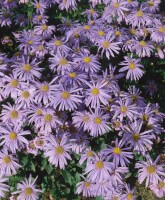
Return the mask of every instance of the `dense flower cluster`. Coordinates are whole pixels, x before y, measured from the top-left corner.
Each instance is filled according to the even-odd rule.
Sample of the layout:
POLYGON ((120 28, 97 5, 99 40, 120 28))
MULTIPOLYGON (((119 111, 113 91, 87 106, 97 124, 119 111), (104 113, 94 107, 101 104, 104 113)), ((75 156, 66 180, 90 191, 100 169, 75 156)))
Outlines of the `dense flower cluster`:
MULTIPOLYGON (((0 124, 0 143, 3 147, 0 151, 0 197, 4 197, 9 188, 7 184, 9 177, 17 173, 21 166, 17 155, 18 151, 36 155, 41 151, 53 166, 64 169, 70 160, 73 153, 80 154, 79 164, 82 165, 85 161, 85 167, 81 182, 77 183, 77 193, 87 197, 101 196, 104 200, 134 200, 136 189, 132 187, 124 180, 129 171, 129 165, 134 159, 136 154, 144 158, 136 162, 134 167, 137 171, 138 183, 144 183, 159 197, 165 196, 165 174, 164 165, 160 163, 160 155, 155 161, 150 154, 154 143, 164 131, 162 124, 165 115, 159 111, 159 105, 146 102, 140 94, 140 90, 134 85, 129 86, 128 91, 123 91, 120 86, 120 79, 125 79, 136 82, 146 73, 142 62, 143 58, 154 56, 163 60, 165 49, 165 26, 163 16, 158 14, 160 0, 151 0, 141 3, 130 0, 89 0, 90 8, 82 14, 88 19, 83 23, 71 21, 63 18, 61 24, 56 26, 50 24, 47 10, 57 4, 61 10, 75 9, 79 1, 73 0, 36 0, 32 1, 26 0, 0 0, 0 24, 1 28, 15 25, 25 28, 30 22, 33 28, 20 30, 13 32, 14 41, 18 44, 18 51, 13 56, 0 52, 0 99, 1 103, 0 124), (29 23, 24 15, 15 15, 14 9, 22 4, 33 4, 35 12, 29 23), (107 135, 107 138, 115 133, 115 138, 112 142, 108 140, 103 149, 99 152, 94 150, 90 143, 95 138, 107 135), (102 14, 96 9, 98 4, 103 4, 105 8, 102 14), (111 61, 116 58, 118 63, 115 67, 111 61), (104 65, 104 59, 108 63, 108 67, 104 65), (96 50, 91 51, 91 47, 96 50)), ((34 181, 32 176, 17 184, 17 191, 12 193, 17 196, 17 200, 37 200, 42 191, 36 188, 37 177, 34 181)), ((148 93, 152 96, 158 87, 151 80, 146 87, 148 93)), ((2 45, 13 46, 13 40, 7 36, 2 39, 2 45)))

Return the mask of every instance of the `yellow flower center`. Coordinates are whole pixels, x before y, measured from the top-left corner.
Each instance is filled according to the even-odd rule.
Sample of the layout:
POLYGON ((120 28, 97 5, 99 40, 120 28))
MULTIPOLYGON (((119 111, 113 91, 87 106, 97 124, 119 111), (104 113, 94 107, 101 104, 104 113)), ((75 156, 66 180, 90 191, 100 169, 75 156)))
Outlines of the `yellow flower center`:
POLYGON ((94 154, 93 153, 90 149, 87 153, 88 158, 89 157, 93 157, 94 154))
POLYGON ((132 137, 134 141, 138 141, 140 138, 140 134, 138 133, 136 133, 132 135, 132 137))
POLYGON ((116 31, 115 34, 115 36, 119 37, 121 35, 120 31, 116 31))
POLYGON ((131 0, 127 0, 128 3, 131 3, 133 1, 131 0))
POLYGON ((38 48, 39 51, 43 51, 44 50, 44 46, 43 45, 39 45, 38 48))
POLYGON ((32 188, 28 187, 25 189, 25 194, 28 196, 30 196, 33 192, 32 188))
POLYGON ((90 118, 88 117, 90 116, 86 115, 83 117, 83 122, 88 122, 90 118))
POLYGON ((147 43, 144 41, 140 41, 139 43, 142 47, 146 46, 147 43))
POLYGON ((145 14, 141 11, 137 11, 139 12, 136 12, 136 16, 139 17, 141 17, 145 14))
POLYGON ((72 78, 76 78, 77 74, 74 72, 70 73, 69 72, 69 77, 72 78))
POLYGON ((42 110, 41 109, 37 109, 35 113, 38 115, 42 115, 42 110))
POLYGON ((43 26, 42 24, 42 29, 43 31, 48 29, 48 27, 45 23, 43 26))
POLYGON ((63 43, 59 40, 56 40, 54 44, 56 46, 61 46, 62 44, 63 43))
POLYGON ((97 88, 93 88, 91 91, 92 95, 96 95, 95 96, 99 94, 99 89, 97 88))
POLYGON ((90 26, 89 25, 85 25, 84 28, 84 30, 90 30, 90 26))
POLYGON ((86 181, 85 180, 84 185, 86 188, 90 187, 90 183, 86 181))
POLYGON ((118 155, 121 154, 121 149, 118 147, 114 147, 113 150, 114 153, 118 155))
POLYGON ((23 91, 21 95, 22 95, 22 97, 26 99, 30 97, 30 93, 27 91, 23 91))
POLYGON ((119 8, 120 4, 117 2, 112 5, 116 8, 119 8))
POLYGON ((6 165, 7 164, 11 163, 11 159, 10 156, 5 156, 3 157, 3 161, 6 165))
POLYGON ((80 36, 80 34, 76 33, 74 34, 74 38, 79 38, 80 36))
POLYGON ((44 121, 47 122, 51 122, 53 117, 52 116, 51 114, 46 114, 44 117, 44 121))
POLYGON ((10 112, 10 116, 13 120, 14 119, 18 118, 18 111, 14 110, 10 112))
POLYGON ((115 198, 114 196, 112 200, 118 200, 118 197, 116 195, 115 198))
POLYGON ((148 115, 144 114, 142 117, 143 122, 144 121, 148 121, 149 118, 148 115))
POLYGON ((106 41, 105 41, 103 42, 102 43, 103 47, 106 49, 110 46, 110 42, 106 41))
POLYGON ((120 110, 122 113, 126 113, 127 111, 127 107, 123 106, 120 108, 120 110))
POLYGON ((70 93, 66 91, 64 91, 61 93, 61 97, 64 99, 69 99, 70 95, 70 93))
POLYGON ((132 61, 129 65, 129 68, 132 70, 136 68, 136 66, 132 61))
POLYGON ((85 62, 83 63, 90 63, 91 62, 91 58, 89 57, 84 57, 83 61, 85 62))
POLYGON ((30 71, 32 68, 30 64, 24 64, 23 66, 23 70, 28 71, 30 71))
POLYGON ((97 124, 101 124, 102 120, 100 117, 95 117, 94 119, 94 123, 97 124))
POLYGON ((151 2, 148 2, 148 4, 150 7, 154 6, 154 2, 153 1, 149 1, 151 2))
POLYGON ((102 169, 104 167, 104 163, 101 161, 97 161, 96 164, 96 168, 98 169, 102 169))
POLYGON ((67 63, 67 62, 66 58, 62 58, 60 61, 61 66, 62 65, 66 65, 67 63))
POLYGON ((18 85, 19 84, 18 80, 14 79, 13 80, 12 79, 10 83, 13 88, 16 88, 18 85))
POLYGON ((36 5, 37 10, 38 9, 42 7, 41 6, 38 2, 36 5))
POLYGON ((105 32, 103 31, 98 31, 98 35, 100 36, 104 36, 105 34, 105 32))
POLYGON ((90 9, 89 11, 92 15, 95 11, 93 9, 90 9))
POLYGON ((128 193, 127 196, 127 200, 132 200, 133 198, 133 197, 132 193, 128 193))
POLYGON ((49 86, 47 85, 42 85, 41 88, 42 93, 43 92, 47 92, 49 90, 49 86))
POLYGON ((136 33, 136 30, 134 29, 130 29, 130 33, 133 35, 137 34, 136 33))
POLYGON ((147 172, 150 174, 154 174, 156 172, 156 168, 152 165, 148 167, 147 168, 147 172))
POLYGON ((165 186, 165 183, 163 182, 159 182, 158 184, 158 188, 161 189, 165 186))
POLYGON ((13 140, 17 139, 17 133, 13 132, 12 131, 9 135, 10 139, 13 140))
POLYGON ((38 15, 40 16, 36 17, 40 20, 42 19, 42 15, 38 15))
POLYGON ((158 30, 158 32, 163 33, 165 33, 165 27, 159 27, 158 30))
POLYGON ((30 39, 28 42, 29 45, 32 45, 33 43, 32 39, 31 41, 30 39))
POLYGON ((39 146, 43 146, 44 142, 43 140, 38 139, 36 142, 37 145, 39 146))
POLYGON ((58 147, 57 146, 55 150, 58 155, 65 153, 64 152, 64 151, 63 147, 59 146, 58 147))

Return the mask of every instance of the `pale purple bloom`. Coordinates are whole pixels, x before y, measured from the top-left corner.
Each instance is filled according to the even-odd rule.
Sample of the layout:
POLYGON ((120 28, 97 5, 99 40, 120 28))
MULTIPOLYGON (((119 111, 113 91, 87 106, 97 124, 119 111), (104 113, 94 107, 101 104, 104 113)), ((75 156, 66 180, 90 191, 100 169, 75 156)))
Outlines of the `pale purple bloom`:
POLYGON ((67 164, 67 160, 71 160, 70 154, 69 154, 71 150, 71 145, 68 141, 67 135, 64 135, 60 138, 56 137, 52 135, 47 136, 45 139, 47 142, 44 149, 44 153, 45 157, 48 157, 49 162, 53 165, 60 168, 60 169, 64 169, 67 164))
POLYGON ((6 191, 7 192, 8 192, 10 187, 9 186, 9 185, 5 183, 8 182, 9 179, 8 178, 0 177, 0 197, 5 198, 6 191))
POLYGON ((41 25, 35 26, 34 31, 37 36, 38 34, 38 37, 41 36, 46 39, 51 37, 52 34, 55 30, 55 26, 53 25, 48 26, 47 24, 43 24, 41 25))
POLYGON ((47 24, 48 22, 48 16, 47 16, 43 14, 38 14, 40 15, 35 15, 32 20, 33 24, 47 24))
POLYGON ((157 197, 161 198, 165 197, 165 178, 163 179, 161 179, 157 184, 151 183, 150 187, 149 185, 150 188, 154 193, 157 197))
POLYGON ((11 16, 14 14, 7 9, 3 9, 1 10, 0 11, 0 26, 2 27, 7 26, 11 26, 12 23, 11 16))
POLYGON ((36 0, 31 4, 33 4, 36 10, 36 14, 37 13, 43 14, 44 13, 46 8, 47 8, 47 4, 46 1, 42 0, 36 1, 38 0, 36 0))
POLYGON ((136 200, 136 198, 135 194, 136 188, 131 189, 130 185, 128 184, 126 184, 125 187, 126 191, 123 192, 125 193, 121 195, 121 200, 136 200))

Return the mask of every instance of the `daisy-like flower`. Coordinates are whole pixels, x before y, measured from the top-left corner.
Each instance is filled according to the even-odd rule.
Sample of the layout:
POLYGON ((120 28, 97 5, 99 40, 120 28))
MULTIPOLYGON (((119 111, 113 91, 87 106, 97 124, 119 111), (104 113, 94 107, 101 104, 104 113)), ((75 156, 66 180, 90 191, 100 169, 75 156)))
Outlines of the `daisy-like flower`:
POLYGON ((99 82, 101 81, 96 82, 96 84, 93 80, 91 83, 87 83, 86 81, 86 83, 89 88, 90 89, 86 89, 86 94, 85 103, 87 106, 91 106, 93 108, 99 108, 100 106, 100 104, 107 105, 108 105, 108 99, 109 99, 112 97, 108 94, 108 90, 104 87, 108 84, 107 83, 106 81, 99 82))
POLYGON ((9 9, 3 8, 4 9, 0 10, 0 25, 1 27, 8 26, 10 27, 12 23, 11 16, 12 18, 13 13, 8 10, 9 9))
POLYGON ((112 185, 110 181, 108 180, 102 180, 104 181, 99 181, 95 183, 97 184, 94 184, 93 190, 93 194, 96 196, 102 196, 102 197, 106 196, 107 192, 111 190, 112 189, 112 185))
POLYGON ((152 139, 154 139, 151 133, 152 131, 153 130, 148 130, 141 132, 142 127, 143 123, 141 120, 141 122, 136 120, 133 123, 129 124, 129 128, 128 126, 124 126, 125 132, 124 137, 124 141, 129 144, 133 147, 134 151, 136 151, 143 154, 144 155, 147 150, 152 148, 152 143, 153 145, 152 139))
POLYGON ((81 71, 83 71, 87 73, 94 73, 98 72, 101 67, 97 57, 93 55, 86 52, 82 53, 81 51, 74 59, 74 62, 78 63, 78 65, 81 71))
POLYGON ((62 124, 61 122, 55 114, 54 110, 50 108, 46 108, 45 110, 44 108, 42 115, 41 113, 38 109, 40 115, 39 116, 40 119, 39 120, 40 123, 38 123, 36 124, 36 128, 40 128, 40 132, 41 131, 46 134, 52 132, 52 129, 54 129, 58 126, 56 125, 60 125, 62 124))
POLYGON ((135 116, 139 114, 137 112, 137 108, 133 103, 132 105, 132 101, 128 99, 121 99, 121 98, 115 102, 117 103, 111 106, 111 111, 115 112, 114 113, 113 119, 119 118, 121 122, 122 120, 123 122, 123 118, 126 117, 127 117, 132 121, 135 116))
POLYGON ((155 28, 151 28, 152 32, 151 35, 151 39, 156 42, 158 43, 163 42, 165 42, 165 26, 161 25, 160 25, 155 28))
POLYGON ((17 184, 17 191, 12 193, 13 194, 19 195, 17 196, 17 200, 38 200, 39 198, 39 194, 43 192, 42 191, 36 188, 36 182, 38 177, 37 177, 33 180, 32 176, 30 174, 29 178, 27 178, 24 180, 17 184))
POLYGON ((14 71, 20 79, 25 80, 34 80, 36 78, 40 78, 41 76, 41 72, 43 69, 38 67, 38 66, 40 63, 41 62, 36 62, 37 60, 36 58, 31 61, 30 62, 30 57, 23 57, 21 58, 17 61, 16 61, 14 65, 11 66, 15 69, 13 69, 13 73, 14 71))
POLYGON ((22 123, 26 120, 22 117, 24 117, 24 111, 22 109, 22 105, 20 105, 16 104, 12 106, 10 103, 7 103, 7 105, 3 105, 3 107, 1 113, 1 120, 5 123, 13 123, 13 124, 18 123, 22 123))
POLYGON ((34 83, 34 84, 36 88, 35 96, 35 100, 38 104, 39 103, 43 102, 44 105, 47 105, 54 97, 55 86, 54 81, 55 83, 56 78, 54 79, 49 83, 45 81, 41 83, 37 81, 35 82, 34 83))
POLYGON ((50 69, 54 70, 52 71, 57 71, 58 74, 62 74, 63 75, 67 69, 69 72, 71 68, 74 63, 72 63, 72 62, 68 60, 67 56, 59 52, 56 53, 58 54, 54 54, 52 58, 49 58, 50 64, 50 69))
POLYGON ((81 104, 82 100, 81 101, 82 96, 78 94, 80 92, 81 88, 72 88, 70 89, 65 87, 61 84, 60 83, 57 87, 55 92, 54 93, 54 97, 52 101, 52 106, 53 104, 54 108, 57 108, 58 106, 58 110, 68 110, 70 111, 78 108, 76 107, 81 104))
POLYGON ((153 22, 152 21, 150 14, 149 15, 146 11, 146 8, 142 6, 141 6, 139 10, 134 10, 127 16, 127 20, 129 24, 130 24, 134 27, 138 27, 140 28, 142 26, 149 25, 153 22))
POLYGON ((109 114, 105 114, 102 109, 96 109, 95 111, 91 113, 90 119, 88 124, 86 126, 87 130, 89 131, 91 136, 98 137, 96 136, 102 135, 110 131, 111 130, 110 125, 109 121, 108 123, 109 118, 109 114))
POLYGON ((152 52, 153 52, 154 46, 148 42, 146 41, 143 40, 139 41, 135 41, 132 47, 132 48, 136 53, 139 57, 146 57, 144 56, 150 57, 152 52))
POLYGON ((46 39, 51 37, 52 34, 55 30, 55 26, 54 25, 48 26, 47 24, 43 24, 41 25, 35 26, 34 31, 36 35, 41 36, 46 39))
POLYGON ((23 87, 19 90, 18 91, 18 97, 16 99, 15 103, 20 105, 24 108, 26 108, 30 107, 31 103, 35 102, 34 101, 34 97, 36 88, 33 86, 29 84, 27 86, 23 87))
POLYGON ((93 151, 89 148, 87 148, 84 153, 81 154, 81 157, 79 161, 79 162, 81 166, 83 162, 84 163, 86 160, 87 165, 91 163, 92 162, 90 161, 95 159, 95 155, 96 155, 94 151, 93 151))
POLYGON ((116 55, 113 53, 119 54, 120 47, 118 46, 122 43, 120 42, 112 42, 115 40, 115 36, 112 31, 108 33, 105 37, 106 38, 100 39, 100 40, 96 42, 98 46, 98 51, 101 50, 101 55, 102 57, 105 51, 105 54, 108 59, 112 56, 113 57, 116 55))
POLYGON ((5 125, 7 126, 3 127, 1 125, 0 129, 2 133, 3 131, 3 135, 0 136, 0 141, 1 139, 0 145, 5 145, 9 148, 12 153, 16 153, 16 150, 18 150, 20 151, 25 145, 29 143, 27 139, 23 136, 31 134, 30 133, 30 131, 26 130, 28 131, 23 131, 21 127, 21 125, 13 126, 12 127, 7 124, 5 125))
POLYGON ((18 172, 16 171, 22 166, 18 164, 18 160, 15 156, 14 154, 9 154, 7 149, 5 148, 3 148, 0 152, 0 175, 1 177, 5 175, 5 176, 9 176, 14 175, 18 172))
POLYGON ((77 9, 76 8, 76 4, 77 6, 76 0, 63 0, 65 1, 61 1, 59 5, 59 9, 64 10, 64 9, 68 10, 69 8, 73 10, 77 9))
POLYGON ((165 178, 163 179, 161 179, 157 184, 151 183, 150 188, 154 193, 157 197, 161 198, 165 196, 165 178))
POLYGON ((53 165, 60 168, 60 169, 64 169, 67 164, 67 160, 71 160, 70 154, 69 154, 71 150, 71 145, 72 144, 68 143, 68 139, 67 135, 63 135, 61 138, 53 136, 54 135, 50 135, 44 139, 47 141, 47 142, 44 148, 44 153, 45 157, 48 157, 48 161, 53 165))
POLYGON ((125 60, 121 63, 119 64, 123 66, 119 71, 120 72, 128 71, 127 72, 126 79, 130 79, 129 78, 132 80, 136 80, 135 81, 140 79, 143 76, 144 72, 140 69, 143 68, 143 65, 140 64, 141 59, 135 59, 131 57, 125 56, 124 58, 125 60))
POLYGON ((83 128, 85 132, 86 129, 87 131, 87 124, 89 123, 90 119, 90 113, 86 111, 80 112, 82 111, 78 111, 76 112, 73 113, 72 121, 73 119, 73 124, 78 128, 83 128))
POLYGON ((115 141, 115 147, 110 147, 107 149, 102 150, 101 154, 106 157, 108 158, 108 160, 114 159, 113 160, 113 164, 114 162, 116 166, 119 166, 119 164, 124 167, 131 162, 128 160, 133 158, 133 154, 134 153, 130 152, 130 147, 123 148, 124 144, 124 143, 121 139, 119 142, 117 138, 115 141))
POLYGON ((165 165, 159 165, 157 164, 160 158, 159 155, 155 161, 154 162, 148 154, 146 157, 146 161, 138 161, 135 166, 135 168, 139 169, 138 172, 138 180, 140 184, 145 180, 145 184, 147 188, 150 184, 158 184, 161 179, 160 177, 163 176, 165 177, 165 174, 163 166, 165 165))
POLYGON ((0 197, 5 198, 5 193, 9 191, 10 186, 5 183, 6 182, 8 182, 8 178, 1 177, 0 180, 0 197))
POLYGON ((46 1, 40 0, 39 1, 35 0, 32 4, 33 4, 36 10, 36 14, 37 13, 43 14, 44 13, 46 8, 47 8, 48 5, 47 5, 46 1))
POLYGON ((136 188, 131 189, 129 184, 126 184, 125 186, 126 192, 125 190, 123 195, 121 195, 121 200, 136 200, 136 196, 135 195, 136 188))
POLYGON ((17 98, 19 89, 22 87, 25 87, 26 83, 19 78, 18 77, 17 73, 14 72, 9 75, 5 75, 2 79, 2 81, 5 85, 5 87, 3 89, 3 95, 4 93, 5 97, 8 97, 9 95, 13 98, 15 98, 13 99, 17 98))
POLYGON ((85 171, 84 175, 85 174, 87 174, 87 178, 93 182, 104 181, 104 180, 108 180, 110 179, 110 175, 112 172, 112 168, 114 164, 104 160, 105 159, 98 157, 100 156, 96 156, 95 159, 90 165, 86 166, 85 171))
POLYGON ((47 24, 48 22, 48 16, 47 16, 43 14, 38 14, 40 15, 35 15, 32 20, 33 24, 47 24))
POLYGON ((78 183, 77 182, 76 189, 77 187, 76 192, 78 194, 83 193, 81 194, 85 197, 90 197, 94 196, 92 190, 93 192, 93 188, 94 184, 89 180, 83 176, 82 176, 84 180, 78 183))

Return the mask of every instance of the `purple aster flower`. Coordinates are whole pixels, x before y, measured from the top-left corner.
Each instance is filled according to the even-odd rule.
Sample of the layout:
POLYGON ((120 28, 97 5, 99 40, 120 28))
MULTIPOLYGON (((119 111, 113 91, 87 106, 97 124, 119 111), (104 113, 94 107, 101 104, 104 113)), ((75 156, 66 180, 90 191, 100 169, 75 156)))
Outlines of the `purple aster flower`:
POLYGON ((36 58, 30 61, 30 57, 24 57, 20 58, 18 61, 16 61, 14 65, 11 66, 14 68, 13 71, 14 72, 18 75, 17 76, 23 80, 34 80, 36 78, 40 78, 41 76, 41 72, 43 69, 38 67, 38 66, 40 63, 41 62, 36 62, 37 60, 36 58))
POLYGON ((165 42, 165 25, 164 27, 162 23, 161 25, 157 25, 157 26, 150 29, 152 31, 151 35, 151 39, 156 42, 158 43, 163 42, 165 42))
POLYGON ((1 10, 0 11, 0 26, 2 27, 6 26, 10 26, 12 23, 11 16, 14 14, 7 9, 3 9, 1 10))
POLYGON ((36 188, 36 182, 38 177, 36 177, 33 181, 32 175, 31 177, 31 173, 29 177, 30 178, 27 178, 19 183, 17 185, 17 191, 12 193, 13 194, 19 195, 17 196, 17 200, 23 200, 21 199, 28 200, 38 200, 39 198, 39 194, 43 192, 42 191, 36 188))
POLYGON ((81 166, 86 160, 86 164, 89 165, 90 165, 91 161, 95 159, 95 155, 96 155, 94 151, 93 151, 89 148, 88 147, 85 151, 85 153, 84 151, 81 155, 81 157, 79 161, 79 162, 81 166))
POLYGON ((126 191, 123 192, 125 193, 121 195, 121 200, 136 200, 136 198, 135 194, 136 188, 131 189, 130 185, 128 184, 126 184, 125 187, 126 191))
POLYGON ((0 180, 0 197, 5 198, 6 191, 7 192, 8 192, 10 187, 9 186, 9 185, 5 183, 8 182, 9 179, 7 178, 1 177, 0 180))
POLYGON ((102 180, 104 181, 99 181, 95 183, 97 184, 94 184, 93 188, 93 192, 94 196, 99 196, 103 197, 106 196, 107 192, 111 190, 112 188, 111 182, 108 180, 109 181, 106 180, 102 180))
POLYGON ((84 175, 85 174, 87 174, 87 178, 93 182, 101 181, 105 180, 109 180, 110 179, 110 175, 112 172, 112 168, 114 164, 104 160, 102 157, 96 156, 95 159, 90 165, 86 166, 85 171, 84 175))
POLYGON ((41 43, 37 46, 35 48, 35 53, 37 58, 43 58, 48 52, 48 51, 45 46, 44 42, 41 43))
POLYGON ((81 88, 67 88, 65 87, 61 84, 58 84, 54 93, 54 98, 52 100, 52 104, 54 108, 58 108, 58 110, 68 110, 70 111, 78 108, 76 107, 82 103, 81 97, 82 99, 82 96, 78 94, 81 90, 81 88))
POLYGON ((97 56, 95 56, 91 54, 87 53, 89 52, 85 52, 83 53, 81 52, 75 56, 74 61, 76 63, 78 63, 78 65, 81 71, 83 71, 87 73, 95 73, 99 71, 101 67, 101 66, 98 60, 97 56))
POLYGON ((75 10, 77 5, 76 0, 63 0, 65 1, 61 1, 59 5, 59 9, 61 10, 65 10, 64 9, 68 11, 68 9, 70 9, 75 10))
POLYGON ((85 103, 87 106, 91 106, 92 108, 96 108, 100 107, 101 102, 104 105, 108 105, 108 99, 112 97, 108 94, 108 90, 105 87, 107 83, 105 81, 99 82, 99 81, 95 83, 93 80, 91 83, 87 83, 86 81, 86 83, 89 88, 90 89, 86 89, 86 94, 85 103))
POLYGON ((157 197, 162 198, 165 196, 165 178, 163 179, 162 179, 156 184, 152 183, 150 186, 150 188, 154 193, 157 197))
POLYGON ((84 12, 82 12, 82 15, 86 15, 89 20, 91 19, 95 19, 99 16, 97 11, 91 6, 90 5, 90 9, 88 9, 84 12))
POLYGON ((136 10, 134 10, 127 16, 127 20, 129 24, 130 24, 134 27, 138 27, 140 28, 141 26, 150 25, 152 23, 151 16, 150 14, 146 12, 146 8, 142 6, 141 5, 140 9, 136 10))
POLYGON ((9 176, 14 175, 18 172, 16 171, 22 166, 18 164, 18 160, 15 156, 15 154, 9 154, 7 149, 5 148, 3 148, 0 152, 0 175, 1 177, 5 175, 5 176, 9 176))
POLYGON ((121 44, 121 42, 113 42, 115 38, 115 34, 114 36, 113 32, 109 32, 105 37, 106 38, 101 39, 95 43, 98 45, 98 52, 101 48, 101 56, 103 56, 104 51, 106 56, 109 60, 110 56, 114 57, 115 56, 114 53, 119 54, 119 50, 120 50, 119 44, 121 44))
POLYGON ((109 121, 108 123, 109 118, 109 114, 105 114, 102 109, 96 109, 93 113, 92 111, 90 118, 89 123, 86 124, 86 127, 88 131, 89 131, 91 136, 98 137, 96 136, 102 135, 110 131, 111 130, 110 125, 109 121))
POLYGON ((157 164, 160 158, 159 155, 155 161, 154 162, 148 154, 146 157, 146 161, 138 161, 135 166, 138 170, 138 180, 140 184, 145 180, 145 184, 147 188, 150 184, 158 184, 159 181, 161 181, 161 176, 165 176, 164 167, 163 169, 164 165, 161 165, 157 164))
POLYGON ((50 67, 50 69, 54 70, 52 71, 57 71, 57 74, 61 74, 63 75, 67 69, 69 72, 71 68, 74 63, 68 60, 67 56, 66 55, 59 52, 56 53, 58 54, 53 54, 53 57, 49 58, 50 64, 51 62, 50 67))
POLYGON ((3 122, 4 123, 14 123, 12 124, 19 123, 23 123, 25 120, 24 115, 24 111, 22 109, 22 105, 17 105, 19 104, 12 105, 9 103, 6 104, 8 105, 3 105, 2 108, 1 115, 1 119, 3 122))
POLYGON ((47 2, 43 0, 38 0, 40 1, 35 0, 32 4, 33 4, 36 10, 36 14, 37 13, 43 14, 45 11, 47 7, 47 2))
POLYGON ((127 126, 124 127, 125 132, 123 141, 124 141, 128 144, 129 144, 133 147, 134 151, 138 151, 136 152, 141 153, 144 155, 147 150, 152 148, 152 143, 153 145, 152 139, 154 139, 151 133, 153 131, 151 130, 141 131, 143 123, 143 122, 138 121, 134 120, 136 121, 130 124, 129 123, 129 127, 127 126))
POLYGON ((45 39, 46 39, 50 38, 52 34, 55 30, 55 26, 54 25, 48 26, 47 24, 43 24, 41 25, 35 26, 34 31, 37 36, 41 36, 45 39))
POLYGON ((50 135, 46 138, 45 139, 47 142, 44 149, 44 153, 45 157, 48 157, 49 162, 57 167, 59 166, 60 169, 64 169, 67 164, 67 160, 71 160, 70 154, 69 154, 71 150, 71 145, 72 144, 68 143, 68 139, 66 135, 64 135, 60 138, 56 137, 52 135, 50 135))
POLYGON ((92 193, 94 184, 89 180, 83 176, 82 176, 84 180, 78 183, 77 182, 76 189, 77 187, 76 192, 78 194, 83 193, 81 194, 85 197, 92 197, 93 195, 93 191, 92 193))
POLYGON ((145 107, 144 98, 140 96, 141 93, 139 89, 134 86, 129 86, 128 91, 129 94, 125 97, 127 98, 131 98, 129 99, 133 101, 132 102, 136 104, 136 105, 141 107, 142 106, 143 107, 144 105, 145 107))
POLYGON ((119 164, 124 167, 131 162, 128 160, 133 158, 133 153, 128 151, 129 149, 130 151, 130 147, 123 148, 124 144, 125 144, 123 140, 120 140, 119 143, 117 138, 115 141, 115 147, 110 147, 107 149, 102 150, 101 154, 103 155, 101 156, 104 156, 108 158, 108 160, 114 159, 113 160, 113 164, 114 162, 116 166, 119 166, 119 164))
POLYGON ((114 103, 117 103, 111 106, 111 111, 115 112, 114 113, 113 119, 119 118, 121 122, 122 120, 123 122, 123 118, 125 117, 128 117, 130 121, 131 120, 132 121, 135 116, 139 114, 137 112, 137 108, 133 103, 132 105, 132 101, 128 99, 121 99, 121 98, 114 103))
POLYGON ((2 125, 0 128, 2 132, 3 130, 3 135, 0 135, 0 141, 1 139, 0 145, 5 145, 9 148, 12 153, 16 153, 16 150, 21 150, 24 146, 24 144, 28 144, 28 140, 23 136, 31 134, 30 133, 30 131, 23 131, 21 127, 21 125, 13 126, 12 127, 7 124, 5 124, 7 125, 3 127, 2 125))
POLYGON ((40 15, 35 15, 32 20, 32 23, 35 24, 41 24, 39 25, 43 24, 47 24, 48 22, 48 16, 47 16, 43 14, 38 14, 40 15))
POLYGON ((130 79, 129 78, 132 80, 136 80, 135 81, 140 79, 143 76, 144 72, 139 68, 143 68, 143 65, 140 64, 141 59, 135 59, 131 57, 125 56, 124 58, 125 60, 119 64, 123 66, 119 71, 120 72, 128 71, 127 72, 126 79, 130 79))

